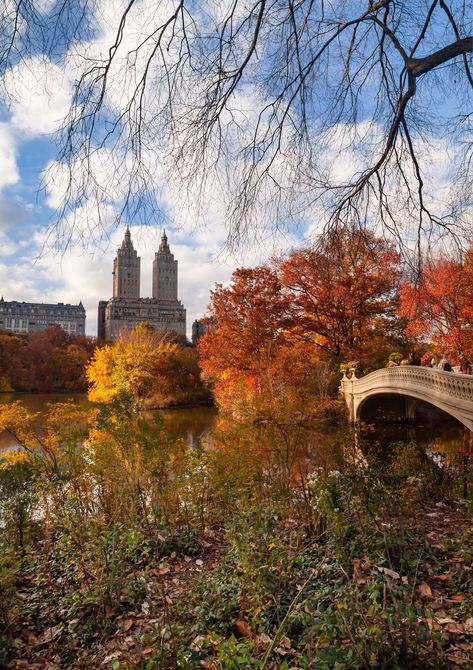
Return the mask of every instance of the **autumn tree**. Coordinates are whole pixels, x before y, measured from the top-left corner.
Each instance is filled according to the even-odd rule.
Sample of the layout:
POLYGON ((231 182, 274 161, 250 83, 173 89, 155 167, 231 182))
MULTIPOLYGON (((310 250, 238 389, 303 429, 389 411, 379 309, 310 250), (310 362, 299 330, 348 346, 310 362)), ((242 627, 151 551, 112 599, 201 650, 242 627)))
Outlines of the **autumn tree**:
POLYGON ((52 326, 43 331, 27 334, 0 333, 0 384, 4 390, 49 392, 54 391, 70 391, 81 392, 86 390, 87 384, 85 374, 87 363, 96 345, 92 338, 68 334, 58 326, 52 326))
POLYGON ((103 403, 119 402, 123 399, 130 400, 140 406, 156 406, 209 401, 209 393, 201 381, 195 353, 191 353, 171 340, 166 333, 158 333, 145 324, 140 324, 131 332, 123 332, 116 342, 97 349, 87 369, 87 378, 90 384, 89 396, 92 401, 103 403))
POLYGON ((276 356, 278 347, 284 337, 284 328, 287 324, 288 302, 276 273, 266 266, 262 266, 252 269, 240 268, 232 274, 232 283, 229 288, 219 284, 211 294, 211 302, 208 320, 209 328, 199 343, 199 350, 204 374, 215 381, 215 392, 221 403, 225 404, 224 397, 228 397, 231 401, 240 390, 243 398, 249 390, 257 388, 265 371, 276 356))
POLYGON ((287 294, 295 327, 300 337, 315 344, 339 362, 365 357, 374 338, 386 340, 395 335, 397 327, 394 310, 396 303, 399 274, 399 257, 392 245, 368 231, 349 232, 343 228, 339 228, 320 238, 315 246, 294 251, 285 258, 277 259, 275 265, 287 294))
POLYGON ((219 284, 211 294, 211 302, 209 310, 209 329, 199 343, 202 367, 205 375, 214 380, 214 389, 220 408, 231 412, 255 418, 287 421, 289 417, 309 413, 316 399, 327 398, 331 380, 330 370, 326 370, 315 345, 292 333, 294 323, 290 308, 290 300, 276 271, 267 265, 251 269, 241 268, 233 273, 231 285, 227 288, 219 284))
POLYGON ((420 280, 403 282, 400 292, 400 314, 407 320, 406 331, 408 336, 426 341, 431 341, 438 350, 443 350, 456 359, 473 357, 473 249, 469 248, 463 261, 446 256, 430 259, 425 262, 420 280))

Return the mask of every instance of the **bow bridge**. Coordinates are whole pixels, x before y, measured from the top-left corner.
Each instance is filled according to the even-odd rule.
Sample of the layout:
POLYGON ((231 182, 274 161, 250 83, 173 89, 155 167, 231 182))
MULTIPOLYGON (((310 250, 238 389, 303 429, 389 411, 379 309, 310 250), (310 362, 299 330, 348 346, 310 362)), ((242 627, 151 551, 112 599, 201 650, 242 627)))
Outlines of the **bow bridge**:
POLYGON ((405 410, 405 419, 413 420, 417 404, 422 401, 434 406, 454 417, 469 429, 473 431, 473 376, 417 366, 401 366, 397 367, 379 369, 359 379, 354 374, 350 379, 344 374, 341 383, 341 390, 344 395, 348 407, 350 420, 356 422, 362 418, 363 405, 370 397, 399 395, 406 397, 405 410))

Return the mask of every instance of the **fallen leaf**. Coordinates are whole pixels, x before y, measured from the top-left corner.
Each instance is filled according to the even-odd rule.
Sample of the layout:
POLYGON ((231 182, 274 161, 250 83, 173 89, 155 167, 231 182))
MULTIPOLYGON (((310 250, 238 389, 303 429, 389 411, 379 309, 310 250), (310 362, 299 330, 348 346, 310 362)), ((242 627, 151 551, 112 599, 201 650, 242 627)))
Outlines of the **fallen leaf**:
POLYGON ((169 566, 164 566, 164 565, 159 567, 159 575, 163 576, 169 573, 170 571, 170 570, 169 566))
POLYGON ((154 650, 154 647, 149 646, 149 647, 144 648, 141 652, 142 655, 147 655, 151 654, 154 650))
POLYGON ((196 565, 201 566, 205 565, 204 564, 204 562, 200 559, 198 559, 195 561, 196 565))
POLYGON ((201 661, 201 666, 206 670, 217 670, 217 666, 214 664, 212 660, 208 659, 201 661))
POLYGON ((282 656, 284 656, 287 654, 287 650, 282 648, 283 647, 276 647, 275 650, 275 652, 282 656))
POLYGON ((105 614, 106 618, 111 618, 115 612, 113 607, 109 605, 108 604, 105 608, 105 614))
POLYGON ((106 665, 115 659, 119 658, 121 656, 121 652, 120 651, 116 651, 111 654, 107 655, 103 661, 102 660, 102 665, 106 665))
POLYGON ((440 617, 436 619, 439 624, 443 625, 451 623, 455 623, 455 621, 451 618, 447 616, 445 617, 440 617))
POLYGON ((43 631, 37 640, 35 646, 43 645, 55 640, 60 637, 64 628, 64 624, 59 624, 59 625, 48 628, 43 631))
POLYGON ((442 582, 449 581, 452 577, 453 575, 450 573, 443 573, 445 574, 440 574, 435 576, 435 580, 442 582))
POLYGON ((236 625, 236 627, 239 633, 251 639, 253 639, 254 635, 249 626, 247 622, 243 620, 237 620, 236 625))
POLYGON ((465 599, 465 595, 463 594, 456 594, 452 596, 449 599, 455 602, 461 602, 465 599))
POLYGON ((473 617, 469 617, 464 623, 465 631, 468 634, 473 634, 473 617))
POLYGON ((460 666, 465 665, 469 665, 469 661, 467 659, 457 656, 453 654, 446 654, 447 659, 448 659, 453 662, 457 665, 460 666))
POLYGON ((265 646, 269 645, 272 641, 270 637, 267 634, 263 633, 259 633, 256 638, 256 642, 265 646))
POLYGON ((420 584, 420 585, 418 589, 419 592, 422 596, 430 598, 433 597, 432 591, 430 586, 424 581, 420 584))
POLYGON ((126 633, 127 632, 128 632, 133 625, 134 621, 131 619, 126 619, 122 624, 122 631, 126 633))
POLYGON ((396 572, 388 568, 381 566, 375 566, 378 570, 380 572, 385 574, 391 578, 395 580, 396 580, 400 579, 400 575, 396 572))
POLYGON ((35 643, 37 639, 35 634, 31 631, 30 630, 26 628, 22 630, 21 635, 26 641, 29 644, 33 644, 35 643))
POLYGON ((445 629, 450 633, 455 634, 459 634, 463 635, 465 633, 465 629, 463 625, 459 623, 455 622, 451 623, 449 623, 445 625, 445 629))

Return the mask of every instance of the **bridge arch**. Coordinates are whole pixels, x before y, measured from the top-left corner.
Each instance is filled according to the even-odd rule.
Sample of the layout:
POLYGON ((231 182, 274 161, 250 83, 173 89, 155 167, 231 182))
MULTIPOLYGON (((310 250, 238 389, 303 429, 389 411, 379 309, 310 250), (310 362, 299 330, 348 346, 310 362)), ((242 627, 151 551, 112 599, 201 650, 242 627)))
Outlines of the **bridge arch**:
MULTIPOLYGON (((353 377, 349 379, 344 375, 341 386, 349 410, 350 420, 354 422, 358 421, 364 404, 370 398, 383 395, 391 395, 402 396, 417 401, 422 401, 434 406, 453 417, 473 431, 473 376, 466 375, 417 366, 406 366, 378 370, 360 379, 353 377)), ((409 416, 409 404, 407 404, 407 412, 405 418, 412 419, 414 410, 411 405, 412 416, 409 416)))

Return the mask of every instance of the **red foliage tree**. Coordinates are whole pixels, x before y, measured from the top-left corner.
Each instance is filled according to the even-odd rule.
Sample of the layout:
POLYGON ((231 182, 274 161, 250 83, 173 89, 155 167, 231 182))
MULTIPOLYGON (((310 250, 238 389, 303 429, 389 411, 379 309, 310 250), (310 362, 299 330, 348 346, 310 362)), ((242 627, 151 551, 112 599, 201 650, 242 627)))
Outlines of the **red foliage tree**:
POLYGON ((395 316, 399 270, 399 257, 392 245, 368 231, 349 231, 341 229, 320 237, 317 246, 292 252, 287 258, 277 260, 276 264, 282 283, 287 289, 295 324, 302 336, 309 339, 339 361, 362 357, 374 339, 393 335, 398 327, 395 316))
POLYGON ((15 391, 38 391, 42 392, 57 391, 84 391, 87 387, 85 372, 86 365, 95 347, 94 341, 89 337, 69 335, 58 326, 53 326, 43 331, 29 335, 11 334, 0 334, 0 377, 4 378, 15 391))
POLYGON ((408 336, 431 341, 439 352, 444 351, 455 359, 473 356, 473 249, 469 249, 463 261, 442 257, 430 260, 425 264, 420 283, 403 282, 400 291, 400 313, 407 321, 406 332, 408 336))

